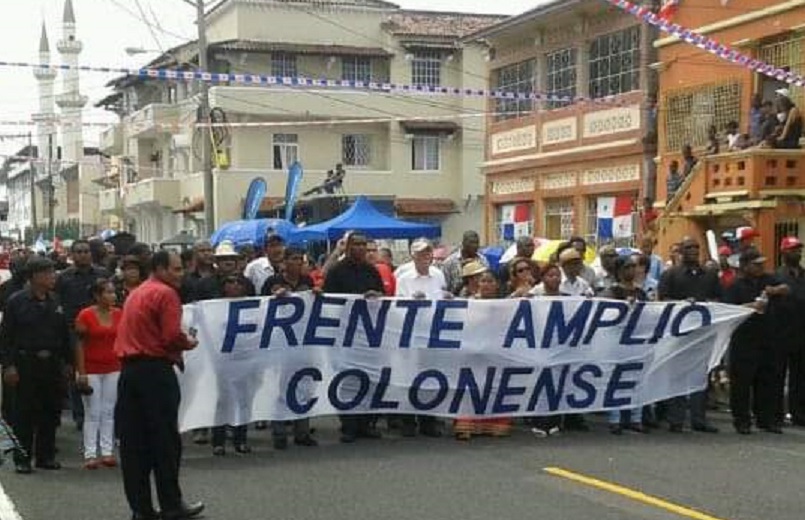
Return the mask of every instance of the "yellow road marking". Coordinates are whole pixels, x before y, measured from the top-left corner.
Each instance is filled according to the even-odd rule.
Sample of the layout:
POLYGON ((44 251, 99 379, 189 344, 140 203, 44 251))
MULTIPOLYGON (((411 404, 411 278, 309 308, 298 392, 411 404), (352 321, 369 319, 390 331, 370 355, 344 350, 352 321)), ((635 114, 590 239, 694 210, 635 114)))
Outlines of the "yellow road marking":
POLYGON ((674 504, 659 498, 619 485, 583 475, 557 467, 548 467, 543 470, 550 475, 570 480, 579 483, 616 494, 681 516, 696 520, 724 520, 705 513, 686 507, 674 504))

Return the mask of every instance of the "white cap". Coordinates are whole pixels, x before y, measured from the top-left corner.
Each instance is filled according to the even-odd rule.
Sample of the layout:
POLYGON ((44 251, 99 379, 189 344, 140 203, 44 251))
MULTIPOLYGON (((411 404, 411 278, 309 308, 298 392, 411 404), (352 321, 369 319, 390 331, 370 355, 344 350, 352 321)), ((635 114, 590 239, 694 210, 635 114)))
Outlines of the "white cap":
POLYGON ((233 243, 230 241, 222 241, 215 250, 214 255, 216 257, 236 257, 240 256, 236 250, 233 243))
POLYGON ((783 97, 790 98, 790 90, 787 88, 781 88, 776 90, 775 89, 775 93, 783 97))
POLYGON ((434 249, 431 243, 428 239, 422 238, 414 240, 411 246, 411 253, 419 253, 425 251, 429 249, 434 249))

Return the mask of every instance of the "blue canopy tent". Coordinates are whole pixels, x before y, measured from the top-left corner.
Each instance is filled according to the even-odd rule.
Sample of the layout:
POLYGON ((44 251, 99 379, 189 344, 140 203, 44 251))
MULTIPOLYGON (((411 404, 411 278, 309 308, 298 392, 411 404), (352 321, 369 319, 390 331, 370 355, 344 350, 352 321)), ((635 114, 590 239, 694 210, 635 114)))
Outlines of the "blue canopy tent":
POLYGON ((360 231, 370 238, 379 239, 413 239, 421 237, 432 238, 437 238, 441 236, 441 230, 439 226, 403 221, 386 215, 377 210, 366 197, 360 196, 351 207, 342 214, 328 221, 298 229, 295 234, 296 240, 306 241, 329 240, 339 240, 347 231, 360 231))
MULTIPOLYGON (((231 241, 237 247, 248 245, 252 245, 257 248, 264 248, 266 236, 270 231, 281 236, 289 243, 299 243, 300 241, 297 236, 299 229, 289 221, 281 219, 257 219, 236 221, 225 224, 212 235, 211 240, 214 248, 223 241, 231 241)), ((324 236, 319 235, 319 239, 323 240, 324 236)))

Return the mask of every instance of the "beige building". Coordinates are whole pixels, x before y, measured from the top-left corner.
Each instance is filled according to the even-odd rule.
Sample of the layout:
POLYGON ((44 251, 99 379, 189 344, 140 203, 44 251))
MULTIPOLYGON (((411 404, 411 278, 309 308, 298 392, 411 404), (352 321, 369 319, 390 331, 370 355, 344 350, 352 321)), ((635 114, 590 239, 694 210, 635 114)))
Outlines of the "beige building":
MULTIPOLYGON (((486 100, 479 97, 371 92, 346 88, 298 88, 274 85, 251 86, 236 82, 210 86, 211 106, 223 112, 229 124, 216 147, 227 164, 218 163, 214 173, 214 200, 216 225, 239 218, 249 182, 260 176, 269 184, 266 205, 284 199, 288 166, 296 159, 304 165, 303 192, 324 182, 327 171, 342 163, 347 173, 343 187, 347 196, 366 195, 394 209, 397 216, 441 223, 444 241, 456 242, 464 229, 482 229, 485 185, 479 167, 483 161, 486 100)), ((394 4, 372 0, 344 0, 326 3, 267 0, 228 0, 217 5, 207 16, 210 68, 213 72, 360 81, 481 89, 487 88, 487 48, 481 43, 459 43, 462 37, 498 22, 503 17, 401 10, 394 4)), ((107 225, 134 232, 142 240, 155 243, 184 229, 203 236, 204 193, 198 152, 201 138, 210 138, 210 132, 196 129, 197 84, 123 77, 111 83, 114 93, 99 104, 119 113, 122 121, 101 134, 101 150, 114 157, 98 202, 107 225)), ((198 62, 195 46, 190 44, 171 50, 149 66, 190 69, 198 62)))

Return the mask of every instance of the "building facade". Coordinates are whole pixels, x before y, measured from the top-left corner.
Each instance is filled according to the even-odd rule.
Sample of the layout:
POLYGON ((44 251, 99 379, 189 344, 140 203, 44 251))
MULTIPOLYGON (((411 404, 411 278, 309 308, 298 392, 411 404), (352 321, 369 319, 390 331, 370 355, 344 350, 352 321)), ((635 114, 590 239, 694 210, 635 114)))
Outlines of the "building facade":
MULTIPOLYGON (((378 93, 346 88, 297 88, 280 85, 215 84, 210 87, 211 107, 230 125, 212 133, 195 128, 198 86, 190 83, 122 78, 111 85, 116 91, 101 104, 121 114, 121 122, 101 134, 102 150, 115 157, 116 164, 106 176, 107 189, 100 193, 100 205, 109 225, 127 229, 147 242, 157 242, 184 229, 202 237, 210 232, 203 227, 204 193, 198 150, 200 139, 212 139, 215 144, 214 199, 216 225, 240 218, 248 185, 257 176, 267 180, 267 202, 284 200, 288 166, 298 159, 305 169, 301 193, 321 184, 338 163, 347 171, 342 188, 345 196, 366 195, 391 207, 397 216, 441 224, 445 241, 457 242, 463 230, 482 227, 485 189, 479 166, 483 160, 486 102, 482 97, 439 96, 400 92, 378 93)), ((343 0, 329 3, 227 0, 207 14, 210 68, 215 72, 356 81, 470 89, 486 88, 486 48, 480 43, 460 44, 461 37, 501 21, 505 17, 403 10, 390 3, 373 0, 343 0)), ((174 49, 150 64, 154 67, 192 67, 198 60, 195 47, 191 44, 174 49)))
POLYGON ((643 195, 651 195, 654 148, 651 136, 654 125, 652 99, 657 84, 650 68, 653 30, 611 7, 597 1, 571 0, 551 2, 472 35, 470 40, 486 42, 490 49, 490 90, 573 98, 577 101, 550 100, 540 101, 501 99, 490 103, 484 171, 487 182, 486 226, 489 242, 507 242, 525 234, 563 240, 577 234, 594 241, 633 242, 637 223, 615 231, 612 237, 599 232, 599 217, 615 203, 629 214, 636 215, 643 195))
MULTIPOLYGON (((707 154, 708 130, 712 127, 723 137, 728 123, 738 122, 742 133, 749 133, 753 97, 774 102, 779 88, 790 88, 792 100, 801 107, 805 99, 802 89, 753 72, 747 68, 727 62, 675 38, 663 38, 654 43, 659 52, 656 68, 660 73, 660 90, 659 145, 658 206, 665 208, 659 222, 660 247, 666 249, 686 235, 701 237, 710 229, 718 235, 741 226, 752 226, 762 234, 757 242, 772 264, 776 260, 782 236, 795 235, 805 239, 805 159, 802 150, 779 150, 755 146, 731 153, 723 143, 718 154, 707 154), (667 193, 666 182, 670 161, 680 160, 681 147, 690 144, 699 163, 675 197, 667 193)), ((673 21, 753 57, 787 71, 805 74, 805 1, 786 1, 734 0, 725 8, 712 7, 706 0, 690 0, 682 4, 673 21)))

